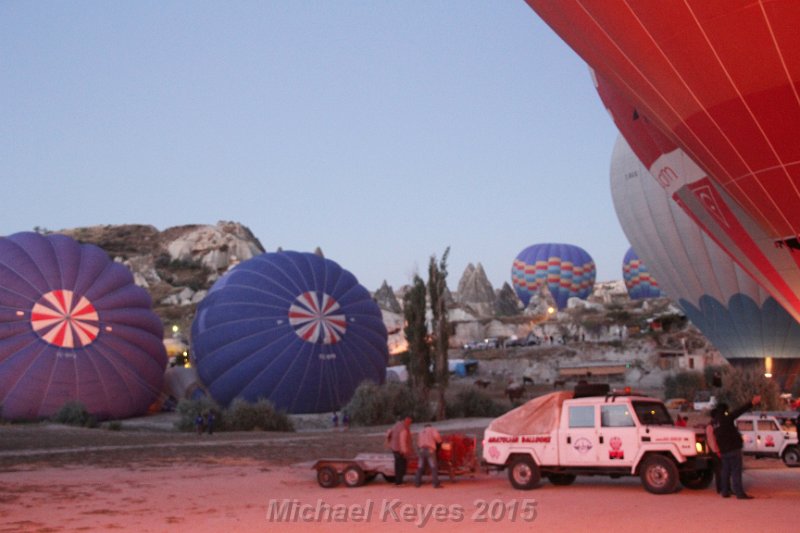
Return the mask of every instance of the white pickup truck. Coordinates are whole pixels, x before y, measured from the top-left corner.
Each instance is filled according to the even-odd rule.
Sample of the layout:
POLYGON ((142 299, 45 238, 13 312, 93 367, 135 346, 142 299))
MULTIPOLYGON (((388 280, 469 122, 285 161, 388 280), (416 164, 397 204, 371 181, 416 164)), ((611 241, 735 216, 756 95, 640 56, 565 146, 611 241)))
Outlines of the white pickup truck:
POLYGON ((657 495, 675 492, 679 482, 687 488, 700 489, 708 487, 714 479, 704 433, 690 428, 675 427, 669 412, 660 400, 640 395, 610 393, 597 395, 596 391, 576 388, 576 392, 557 392, 538 397, 492 421, 484 433, 483 446, 483 459, 490 467, 507 468, 510 484, 517 489, 532 489, 544 475, 555 485, 569 485, 580 475, 607 475, 612 477, 639 475, 646 490, 657 495))

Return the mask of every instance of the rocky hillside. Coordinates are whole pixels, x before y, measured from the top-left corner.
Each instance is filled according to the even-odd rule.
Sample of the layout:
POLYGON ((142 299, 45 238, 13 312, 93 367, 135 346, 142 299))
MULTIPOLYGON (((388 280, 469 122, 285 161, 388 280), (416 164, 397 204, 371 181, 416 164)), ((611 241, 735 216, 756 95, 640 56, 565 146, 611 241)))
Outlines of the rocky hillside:
POLYGON ((123 263, 131 269, 136 283, 149 291, 153 300, 154 310, 161 318, 166 329, 176 325, 183 331, 189 331, 197 303, 202 299, 215 280, 229 268, 239 262, 264 252, 263 246, 248 228, 238 223, 221 221, 214 225, 189 225, 173 227, 161 231, 150 225, 114 225, 85 227, 59 231, 81 242, 94 244, 104 249, 115 261, 123 263))

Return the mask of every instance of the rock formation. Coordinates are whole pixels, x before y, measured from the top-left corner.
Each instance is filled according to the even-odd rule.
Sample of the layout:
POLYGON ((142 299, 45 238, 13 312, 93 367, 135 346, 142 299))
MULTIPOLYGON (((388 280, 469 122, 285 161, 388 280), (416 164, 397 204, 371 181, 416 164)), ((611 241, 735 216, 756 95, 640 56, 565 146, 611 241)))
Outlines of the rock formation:
POLYGON ((392 289, 388 284, 385 279, 380 288, 375 292, 373 297, 381 309, 402 315, 402 308, 397 298, 392 289))

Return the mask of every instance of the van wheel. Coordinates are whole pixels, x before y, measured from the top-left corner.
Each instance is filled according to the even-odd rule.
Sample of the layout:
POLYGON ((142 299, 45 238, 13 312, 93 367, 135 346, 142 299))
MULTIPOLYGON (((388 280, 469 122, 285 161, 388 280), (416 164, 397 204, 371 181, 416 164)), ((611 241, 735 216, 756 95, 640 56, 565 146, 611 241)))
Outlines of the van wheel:
POLYGON ((800 448, 797 446, 790 446, 784 451, 782 459, 787 466, 791 467, 795 467, 800 466, 800 448))
POLYGON ((541 477, 539 469, 535 462, 528 456, 517 456, 510 464, 508 473, 509 481, 514 488, 521 490, 529 490, 536 486, 539 482, 541 477))
POLYGON ((679 477, 682 485, 688 489, 697 490, 708 488, 714 479, 714 474, 712 468, 702 470, 682 472, 679 477))
POLYGON ((666 494, 674 492, 677 488, 679 479, 677 466, 672 459, 661 455, 651 455, 645 459, 640 469, 640 476, 643 484, 646 490, 654 494, 666 494))

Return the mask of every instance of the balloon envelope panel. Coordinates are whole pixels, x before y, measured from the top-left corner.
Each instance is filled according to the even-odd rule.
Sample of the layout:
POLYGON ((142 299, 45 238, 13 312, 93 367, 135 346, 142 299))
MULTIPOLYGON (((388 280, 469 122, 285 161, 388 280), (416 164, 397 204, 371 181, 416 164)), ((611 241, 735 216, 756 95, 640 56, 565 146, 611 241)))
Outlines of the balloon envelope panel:
POLYGON ((263 254, 239 264, 219 280, 200 304, 192 330, 193 353, 200 378, 217 401, 226 406, 237 396, 253 402, 263 397, 271 401, 280 409, 293 413, 329 412, 339 409, 348 402, 357 387, 364 379, 383 384, 388 356, 387 335, 380 310, 368 291, 348 272, 332 261, 313 254, 287 251, 263 254))
POLYGON ((800 352, 800 324, 727 255, 711 238, 707 236, 679 206, 671 200, 632 151, 624 139, 619 138, 614 149, 611 168, 611 189, 616 212, 626 236, 657 279, 665 294, 681 306, 689 319, 727 359, 773 358, 795 358, 800 352))
POLYGON ((663 295, 655 279, 643 262, 638 256, 633 248, 629 248, 624 257, 623 262, 623 278, 630 297, 632 299, 659 298, 663 295))
POLYGON ((568 244, 544 243, 530 246, 519 253, 512 265, 511 278, 516 294, 527 308, 532 296, 538 292, 541 287, 547 287, 559 309, 565 308, 569 298, 574 297, 585 299, 592 291, 596 275, 595 265, 590 255, 580 247, 568 244))
POLYGON ((132 273, 123 265, 112 262, 104 251, 92 245, 83 244, 63 235, 42 235, 26 232, 0 238, 0 402, 3 419, 34 419, 52 416, 68 401, 79 401, 97 418, 122 418, 144 414, 160 392, 167 358, 162 341, 163 325, 152 309, 148 292, 134 284, 132 273))
POLYGON ((790 0, 728 1, 688 0, 684 2, 605 2, 528 0, 528 4, 594 69, 619 89, 654 125, 674 141, 761 226, 775 238, 800 234, 800 211, 796 207, 800 198, 800 105, 800 43, 797 30, 800 25, 800 3, 790 0))

